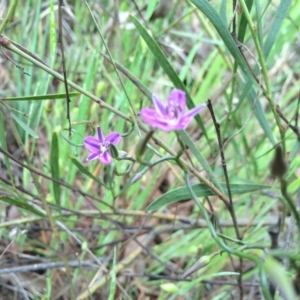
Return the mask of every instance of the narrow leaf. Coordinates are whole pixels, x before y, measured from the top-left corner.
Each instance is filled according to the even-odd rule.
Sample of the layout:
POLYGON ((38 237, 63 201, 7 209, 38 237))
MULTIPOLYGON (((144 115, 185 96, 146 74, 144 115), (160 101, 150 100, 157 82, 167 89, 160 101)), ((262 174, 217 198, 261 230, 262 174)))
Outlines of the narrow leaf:
POLYGON ((276 40, 277 36, 280 31, 280 26, 281 28, 282 23, 285 18, 289 8, 292 1, 290 0, 281 0, 280 4, 276 11, 273 21, 269 28, 267 38, 265 42, 263 52, 266 60, 276 40))
MULTIPOLYGON (((59 167, 59 147, 57 134, 55 131, 52 136, 51 148, 50 157, 50 162, 51 174, 54 179, 60 180, 59 167)), ((55 202, 58 209, 59 213, 61 213, 60 192, 60 185, 56 182, 52 181, 53 186, 53 190, 55 202)))
POLYGON ((202 156, 200 152, 196 146, 185 131, 180 131, 179 134, 182 139, 186 145, 187 145, 201 165, 208 173, 211 180, 218 189, 223 193, 224 193, 223 189, 213 171, 210 167, 206 159, 202 156))
MULTIPOLYGON (((186 186, 171 191, 161 196, 149 205, 146 209, 147 212, 153 211, 158 209, 166 205, 180 201, 184 200, 188 200, 191 198, 190 193, 186 186)), ((237 195, 264 189, 269 187, 264 185, 250 184, 231 184, 230 187, 232 195, 237 195)), ((201 184, 196 184, 191 186, 195 194, 199 197, 211 196, 215 193, 206 186, 207 185, 201 184)), ((226 183, 219 183, 226 192, 227 190, 226 183)))
POLYGON ((4 196, 0 196, 0 201, 2 201, 11 205, 18 207, 22 209, 24 209, 36 215, 41 216, 45 216, 42 212, 37 209, 26 202, 21 200, 10 198, 12 197, 4 196))
POLYGON ((79 170, 79 171, 89 177, 95 181, 99 184, 103 186, 105 186, 104 182, 100 179, 96 177, 85 168, 76 158, 72 157, 70 157, 70 158, 72 162, 79 170))
POLYGON ((38 134, 25 123, 19 118, 13 114, 11 115, 12 117, 19 125, 24 131, 34 138, 39 138, 38 134))
MULTIPOLYGON (((3 98, 3 100, 16 101, 30 101, 49 100, 55 100, 62 99, 62 100, 66 99, 66 94, 64 93, 61 93, 57 94, 51 94, 37 95, 27 96, 11 97, 3 98)), ((78 92, 72 92, 68 94, 71 96, 69 97, 74 97, 80 95, 80 93, 78 92)))

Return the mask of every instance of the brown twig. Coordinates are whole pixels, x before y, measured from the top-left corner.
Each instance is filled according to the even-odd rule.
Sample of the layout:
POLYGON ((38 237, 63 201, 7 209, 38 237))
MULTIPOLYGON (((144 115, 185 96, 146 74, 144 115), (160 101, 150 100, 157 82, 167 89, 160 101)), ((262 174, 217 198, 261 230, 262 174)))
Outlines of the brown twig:
MULTIPOLYGON (((220 131, 220 125, 217 121, 215 115, 211 101, 208 98, 207 106, 211 114, 212 118, 215 128, 217 136, 222 163, 223 171, 225 178, 228 194, 229 202, 227 205, 227 209, 228 209, 234 224, 234 228, 238 239, 242 239, 242 238, 239 233, 239 228, 238 226, 234 208, 233 205, 232 195, 231 192, 229 179, 224 152, 223 149, 223 144, 220 131)), ((243 286, 242 282, 243 270, 243 258, 239 257, 239 271, 238 282, 240 293, 240 299, 244 298, 243 297, 243 286)))
MULTIPOLYGON (((2 275, 12 273, 34 272, 51 269, 56 268, 60 268, 64 267, 64 262, 44 262, 42 263, 32 264, 15 267, 5 268, 1 267, 0 271, 0 275, 2 275)), ((96 264, 100 262, 99 261, 103 262, 107 260, 109 260, 109 258, 105 258, 101 257, 96 261, 97 260, 85 260, 81 261, 77 260, 68 261, 69 268, 70 267, 74 268, 81 267, 91 267, 94 265, 95 268, 99 268, 99 265, 96 264)))
MULTIPOLYGON (((220 129, 220 125, 216 120, 216 119, 211 101, 208 98, 207 105, 207 106, 211 114, 212 118, 216 131, 219 146, 222 164, 224 174, 227 188, 229 201, 228 203, 224 202, 226 205, 231 215, 234 224, 236 223, 236 219, 235 212, 233 206, 232 196, 230 186, 229 180, 226 163, 225 157, 223 149, 223 143, 221 137, 220 129)), ((240 237, 238 226, 234 226, 236 227, 235 229, 238 240, 240 237)))
POLYGON ((300 139, 300 131, 297 125, 298 123, 298 111, 296 112, 295 119, 295 125, 292 125, 287 119, 282 112, 278 104, 276 107, 276 110, 279 116, 288 126, 296 135, 299 141, 300 139))
POLYGON ((29 166, 16 158, 11 154, 5 150, 1 147, 0 148, 0 153, 2 153, 17 163, 24 168, 28 169, 30 171, 35 173, 40 176, 53 182, 55 182, 72 190, 80 194, 85 197, 89 197, 93 199, 106 205, 107 207, 111 208, 113 207, 99 199, 84 192, 78 188, 71 185, 65 182, 56 179, 44 174, 38 170, 30 166, 29 166))

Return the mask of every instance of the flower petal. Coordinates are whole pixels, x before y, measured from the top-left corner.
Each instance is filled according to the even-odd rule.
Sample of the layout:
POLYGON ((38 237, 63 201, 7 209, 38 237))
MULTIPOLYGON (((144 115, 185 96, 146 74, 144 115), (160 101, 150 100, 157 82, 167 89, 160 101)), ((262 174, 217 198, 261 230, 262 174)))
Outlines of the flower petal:
POLYGON ((170 120, 165 117, 160 116, 154 109, 147 108, 143 108, 140 113, 141 118, 149 125, 154 127, 165 131, 169 131, 174 130, 174 125, 176 125, 177 121, 175 124, 170 120))
POLYGON ((100 127, 98 126, 96 130, 97 131, 97 135, 100 142, 101 143, 105 142, 104 141, 104 136, 102 131, 100 127))
POLYGON ((157 96, 153 94, 152 98, 155 108, 156 111, 159 115, 164 116, 166 115, 166 111, 165 106, 162 102, 157 96))
POLYGON ((192 117, 183 117, 183 119, 182 117, 176 125, 174 130, 182 130, 186 128, 192 120, 192 117))
POLYGON ((99 158, 100 162, 106 165, 107 165, 111 164, 112 160, 112 158, 109 152, 108 151, 104 152, 102 155, 101 153, 99 158))
POLYGON ((168 107, 177 107, 183 115, 185 111, 186 105, 186 99, 185 92, 181 90, 177 89, 173 89, 170 93, 168 97, 167 102, 168 107))
POLYGON ((99 158, 100 152, 93 152, 95 153, 91 153, 87 158, 88 161, 91 161, 97 158, 99 158))
POLYGON ((100 143, 101 144, 97 138, 91 136, 87 136, 84 140, 84 145, 87 150, 91 152, 99 152, 100 147, 100 143))
POLYGON ((169 120, 165 117, 162 117, 156 110, 149 108, 143 108, 140 113, 141 118, 147 123, 151 126, 153 126, 155 127, 157 122, 159 123, 162 121, 166 123, 169 120))
POLYGON ((199 113, 199 112, 207 107, 205 104, 201 104, 203 105, 200 105, 194 108, 185 114, 184 117, 193 117, 199 113))
POLYGON ((108 141, 113 144, 116 145, 121 141, 121 135, 119 133, 115 132, 112 132, 106 136, 105 141, 108 141))

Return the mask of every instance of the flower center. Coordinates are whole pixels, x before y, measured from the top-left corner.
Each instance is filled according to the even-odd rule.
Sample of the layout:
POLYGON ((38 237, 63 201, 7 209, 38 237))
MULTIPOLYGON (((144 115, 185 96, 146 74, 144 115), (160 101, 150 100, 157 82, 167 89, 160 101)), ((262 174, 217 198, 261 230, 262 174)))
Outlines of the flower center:
POLYGON ((105 142, 101 144, 100 147, 100 153, 106 153, 104 152, 108 151, 110 144, 110 142, 105 142))
POLYGON ((179 106, 172 104, 173 105, 169 105, 166 109, 167 114, 170 120, 175 120, 173 119, 177 120, 181 117, 182 113, 182 112, 179 106))

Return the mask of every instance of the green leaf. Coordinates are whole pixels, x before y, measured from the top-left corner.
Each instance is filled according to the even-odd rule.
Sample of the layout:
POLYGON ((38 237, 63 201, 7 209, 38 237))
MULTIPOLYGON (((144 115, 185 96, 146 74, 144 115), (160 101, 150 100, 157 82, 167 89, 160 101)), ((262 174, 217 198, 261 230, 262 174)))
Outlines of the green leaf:
MULTIPOLYGON (((28 96, 10 97, 5 98, 2 100, 17 101, 32 101, 51 100, 55 100, 62 99, 62 100, 66 99, 66 94, 64 93, 60 93, 58 94, 54 94, 36 95, 28 96)), ((72 92, 68 94, 71 96, 69 97, 74 97, 80 95, 80 93, 78 92, 72 92)))
POLYGON ((79 170, 82 173, 86 175, 95 181, 99 184, 103 186, 105 186, 104 182, 100 179, 96 177, 85 168, 75 157, 71 157, 70 155, 70 158, 72 162, 79 170))
MULTIPOLYGON (((148 212, 159 209, 163 206, 180 201, 184 200, 188 200, 191 198, 190 193, 186 186, 171 191, 161 196, 149 205, 146 209, 147 213, 148 212)), ((259 190, 264 189, 269 187, 265 185, 249 184, 230 184, 231 191, 232 195, 238 195, 259 190)), ((195 194, 199 197, 211 196, 215 193, 206 186, 207 185, 201 184, 196 184, 191 186, 195 194)), ((226 183, 219 183, 226 192, 227 190, 226 183)))
MULTIPOLYGON (((135 26, 153 54, 160 65, 166 73, 176 88, 185 91, 187 100, 187 106, 190 110, 195 107, 195 105, 184 84, 179 77, 169 62, 159 46, 156 42, 150 35, 144 27, 139 23, 137 19, 132 16, 131 15, 131 19, 135 26)), ((199 115, 195 115, 195 119, 202 131, 207 140, 209 141, 206 130, 201 119, 199 115)))
POLYGON ((267 58, 276 40, 277 36, 280 31, 280 28, 284 19, 285 19, 287 13, 290 5, 292 1, 290 0, 281 0, 279 7, 276 9, 276 13, 274 17, 273 21, 268 31, 268 35, 264 45, 263 52, 265 59, 267 58))
POLYGON ((0 201, 2 201, 11 205, 18 207, 22 209, 24 209, 36 215, 41 216, 45 216, 43 213, 34 207, 32 206, 28 203, 22 200, 14 199, 10 197, 6 196, 0 196, 0 201))
POLYGON ((25 123, 19 118, 13 114, 11 115, 14 120, 18 123, 21 128, 31 136, 36 139, 39 138, 38 134, 25 123))
MULTIPOLYGON (((50 155, 50 164, 51 174, 54 179, 60 180, 59 167, 59 147, 57 134, 55 131, 52 136, 51 148, 50 155)), ((53 187, 54 197, 57 208, 59 212, 60 214, 61 212, 60 193, 60 184, 54 181, 52 181, 53 187)))
POLYGON ((208 173, 211 180, 218 189, 223 193, 224 193, 223 189, 216 176, 212 169, 210 167, 206 159, 202 156, 200 152, 196 146, 190 138, 185 131, 180 131, 179 134, 181 138, 188 147, 192 152, 201 165, 208 173))

